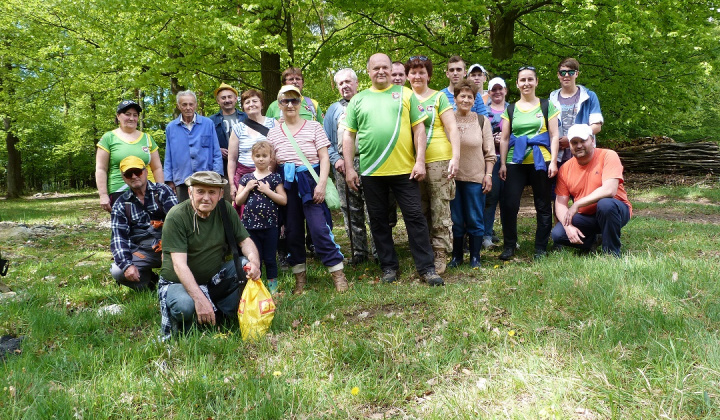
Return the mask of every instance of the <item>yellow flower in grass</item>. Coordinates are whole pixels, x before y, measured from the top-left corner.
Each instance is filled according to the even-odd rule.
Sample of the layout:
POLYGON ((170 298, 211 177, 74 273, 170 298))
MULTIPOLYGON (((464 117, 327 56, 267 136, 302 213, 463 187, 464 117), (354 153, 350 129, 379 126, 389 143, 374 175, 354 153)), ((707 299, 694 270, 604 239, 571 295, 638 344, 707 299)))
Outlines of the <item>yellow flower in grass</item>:
POLYGON ((515 336, 515 330, 510 330, 509 332, 508 330, 508 335, 511 337, 515 336))
POLYGON ((274 371, 273 374, 273 376, 278 377, 282 375, 282 372, 280 371, 274 371))
POLYGON ((351 392, 352 395, 358 395, 360 390, 359 391, 359 387, 353 387, 350 392, 351 392))

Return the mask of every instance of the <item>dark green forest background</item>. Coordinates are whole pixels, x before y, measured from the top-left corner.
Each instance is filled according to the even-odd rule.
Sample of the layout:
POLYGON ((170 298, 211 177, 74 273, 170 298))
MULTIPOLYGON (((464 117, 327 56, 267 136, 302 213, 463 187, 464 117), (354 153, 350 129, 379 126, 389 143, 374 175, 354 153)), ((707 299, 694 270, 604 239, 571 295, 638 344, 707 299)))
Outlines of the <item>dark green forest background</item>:
POLYGON ((460 53, 468 63, 481 62, 491 74, 509 79, 510 96, 515 99, 514 72, 519 65, 531 64, 539 69, 539 95, 545 96, 559 85, 555 74, 557 63, 569 55, 581 61, 580 83, 597 92, 606 121, 599 141, 665 134, 679 141, 718 140, 720 83, 717 78, 719 46, 718 13, 712 1, 510 0, 397 1, 299 0, 218 1, 126 0, 67 1, 6 0, 0 8, 0 136, 0 187, 10 198, 36 191, 94 186, 94 146, 104 132, 114 128, 115 105, 124 97, 143 102, 142 129, 152 134, 163 150, 165 126, 175 114, 175 92, 190 88, 199 94, 198 112, 207 116, 219 110, 211 93, 223 81, 240 89, 261 89, 271 99, 279 89, 281 70, 293 64, 305 72, 305 94, 318 99, 325 110, 338 96, 332 85, 332 72, 347 65, 359 72, 361 89, 370 85, 364 70, 368 56, 382 50, 398 61, 419 54, 431 56, 436 68, 430 85, 438 90, 447 84, 443 69, 449 56, 460 53))

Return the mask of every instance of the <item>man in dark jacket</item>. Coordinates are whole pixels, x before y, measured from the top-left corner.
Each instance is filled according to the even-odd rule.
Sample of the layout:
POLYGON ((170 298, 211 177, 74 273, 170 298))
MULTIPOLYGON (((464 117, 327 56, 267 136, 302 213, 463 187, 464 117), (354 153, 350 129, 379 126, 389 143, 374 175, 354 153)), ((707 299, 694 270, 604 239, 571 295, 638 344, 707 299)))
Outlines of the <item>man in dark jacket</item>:
MULTIPOLYGON (((210 118, 214 123, 220 148, 222 154, 225 179, 232 181, 232 176, 227 173, 229 139, 232 133, 234 126, 247 119, 247 115, 243 112, 236 109, 238 98, 238 92, 235 88, 223 82, 213 93, 220 108, 219 112, 210 116, 210 118)), ((232 200, 230 196, 230 190, 227 183, 224 191, 225 199, 232 200)))

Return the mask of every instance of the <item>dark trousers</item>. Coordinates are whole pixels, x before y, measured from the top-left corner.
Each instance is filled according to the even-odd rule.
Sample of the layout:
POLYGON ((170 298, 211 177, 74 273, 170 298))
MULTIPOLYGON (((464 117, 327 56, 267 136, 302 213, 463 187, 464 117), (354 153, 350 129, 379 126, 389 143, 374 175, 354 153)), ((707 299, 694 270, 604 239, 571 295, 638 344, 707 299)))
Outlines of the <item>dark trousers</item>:
POLYGON ((517 242, 517 220, 522 193, 526 185, 532 186, 536 214, 535 250, 546 250, 552 228, 551 181, 544 170, 536 170, 533 164, 507 164, 506 180, 501 200, 501 208, 504 242, 504 247, 515 249, 517 242))
POLYGON ((184 184, 179 184, 181 185, 175 185, 175 189, 177 198, 178 199, 178 203, 180 203, 188 199, 189 199, 189 193, 188 186, 184 184))
POLYGON ((597 209, 595 215, 585 215, 578 213, 573 216, 572 221, 572 225, 579 229, 584 236, 582 244, 574 244, 570 242, 566 234, 562 223, 557 223, 552 230, 553 243, 565 245, 587 250, 591 248, 595 240, 597 234, 602 234, 602 248, 604 252, 620 257, 621 242, 620 238, 621 232, 621 228, 625 226, 630 219, 630 211, 627 205, 622 201, 612 198, 603 198, 597 202, 597 209))
MULTIPOLYGON (((498 156, 492 172, 492 190, 486 195, 485 202, 485 207, 483 215, 484 219, 484 236, 491 237, 494 233, 493 225, 494 226, 496 210, 498 204, 504 188, 504 181, 499 178, 500 157, 498 156)), ((501 224, 502 222, 502 210, 501 212, 501 224)))
POLYGON ((287 262, 292 266, 306 263, 305 240, 305 231, 306 223, 315 248, 315 254, 325 266, 331 267, 343 262, 343 256, 340 251, 339 245, 335 242, 332 230, 332 221, 330 212, 325 203, 317 204, 310 200, 304 203, 298 193, 297 182, 293 182, 287 192, 287 201, 285 217, 285 229, 288 252, 287 262))
POLYGON ((388 269, 397 270, 399 266, 398 258, 396 253, 388 214, 389 202, 388 194, 392 191, 401 210, 406 227, 410 249, 418 272, 422 274, 434 269, 434 255, 430 242, 429 232, 426 220, 422 213, 419 185, 417 181, 409 179, 409 174, 390 176, 362 176, 362 184, 368 211, 371 231, 382 270, 388 269))
POLYGON ((258 250, 261 261, 265 265, 266 277, 268 279, 273 279, 277 278, 278 272, 276 256, 278 239, 278 227, 270 227, 272 228, 260 229, 248 229, 250 236, 258 250))

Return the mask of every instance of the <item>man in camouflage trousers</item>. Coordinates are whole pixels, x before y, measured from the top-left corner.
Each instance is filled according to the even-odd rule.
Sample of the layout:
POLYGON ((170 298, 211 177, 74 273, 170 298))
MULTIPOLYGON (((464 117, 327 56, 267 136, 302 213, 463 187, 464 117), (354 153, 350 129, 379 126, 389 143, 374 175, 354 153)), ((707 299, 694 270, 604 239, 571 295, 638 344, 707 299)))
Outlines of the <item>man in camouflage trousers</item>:
MULTIPOLYGON (((361 188, 357 191, 348 188, 344 176, 344 168, 337 168, 336 184, 341 203, 341 208, 345 223, 345 228, 350 241, 352 252, 350 263, 354 265, 367 261, 371 254, 376 253, 371 239, 369 250, 368 245, 366 226, 366 210, 363 192, 361 188)), ((357 93, 358 81, 356 73, 351 68, 345 68, 338 71, 334 76, 335 84, 343 98, 328 107, 324 122, 324 128, 332 145, 337 148, 342 156, 342 140, 345 129, 339 125, 345 118, 347 105, 352 97, 357 93)), ((359 171, 359 153, 357 147, 354 162, 355 170, 359 171)))

